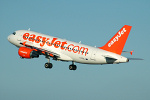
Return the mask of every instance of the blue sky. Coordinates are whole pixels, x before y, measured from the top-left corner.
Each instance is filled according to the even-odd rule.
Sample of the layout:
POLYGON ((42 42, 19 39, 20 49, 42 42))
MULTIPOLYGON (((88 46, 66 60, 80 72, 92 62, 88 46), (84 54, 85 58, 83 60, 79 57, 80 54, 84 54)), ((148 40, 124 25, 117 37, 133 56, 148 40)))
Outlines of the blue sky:
POLYGON ((150 0, 124 0, 126 1, 118 0, 52 0, 0 0, 0 41, 1 45, 0 54, 0 60, 1 64, 0 69, 0 99, 3 100, 51 100, 150 100, 150 65, 149 61, 150 53, 149 55, 150 48, 149 44, 150 34, 150 0), (131 61, 128 63, 123 64, 105 65, 92 65, 80 64, 76 63, 78 69, 75 71, 71 71, 67 68, 72 62, 51 61, 54 67, 50 70, 44 68, 44 63, 48 61, 43 55, 38 59, 20 59, 18 53, 18 49, 7 41, 7 36, 17 30, 26 29, 31 28, 31 30, 49 35, 55 36, 77 42, 82 41, 82 43, 92 46, 102 46, 125 24, 133 26, 129 36, 124 49, 125 51, 135 50, 132 56, 128 54, 122 54, 127 57, 139 58, 143 58, 143 61, 131 61))

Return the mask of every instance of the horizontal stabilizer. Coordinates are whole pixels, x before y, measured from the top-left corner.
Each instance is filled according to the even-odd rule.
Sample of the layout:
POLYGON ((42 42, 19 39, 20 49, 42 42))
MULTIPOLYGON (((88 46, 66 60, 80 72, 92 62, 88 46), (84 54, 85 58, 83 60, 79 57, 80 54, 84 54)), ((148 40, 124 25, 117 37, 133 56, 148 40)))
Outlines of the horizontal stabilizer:
POLYGON ((130 60, 143 60, 145 59, 139 58, 127 58, 130 60))
POLYGON ((122 53, 130 53, 132 55, 134 50, 132 51, 122 51, 122 53))

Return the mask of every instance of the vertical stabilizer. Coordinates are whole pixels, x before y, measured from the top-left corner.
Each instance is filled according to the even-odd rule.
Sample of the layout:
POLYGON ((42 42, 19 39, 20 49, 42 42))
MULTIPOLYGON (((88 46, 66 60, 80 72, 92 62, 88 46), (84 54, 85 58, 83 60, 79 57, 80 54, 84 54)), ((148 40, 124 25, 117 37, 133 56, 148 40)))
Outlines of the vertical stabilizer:
POLYGON ((115 53, 121 55, 123 49, 129 34, 132 27, 132 26, 125 25, 110 39, 104 46, 100 47, 99 48, 107 51, 115 53))

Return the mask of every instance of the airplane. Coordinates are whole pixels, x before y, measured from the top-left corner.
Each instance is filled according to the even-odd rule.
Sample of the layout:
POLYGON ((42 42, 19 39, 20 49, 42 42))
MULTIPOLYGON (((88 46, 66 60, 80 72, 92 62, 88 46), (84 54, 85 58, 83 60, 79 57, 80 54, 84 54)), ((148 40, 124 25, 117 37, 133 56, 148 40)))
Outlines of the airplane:
POLYGON ((70 41, 56 37, 51 36, 32 31, 28 30, 19 30, 14 32, 10 35, 7 38, 9 42, 19 48, 18 53, 21 58, 25 58, 29 59, 34 58, 38 58, 40 54, 41 55, 44 55, 48 60, 47 64, 46 62, 45 64, 45 68, 50 68, 50 70, 53 66, 53 64, 49 62, 51 57, 53 60, 60 61, 72 62, 72 64, 68 66, 70 70, 75 70, 77 69, 77 65, 76 67, 75 62, 85 64, 116 64, 129 62, 129 59, 123 56, 121 56, 125 44, 129 34, 132 27, 133 26, 125 25, 102 47, 94 47, 86 45, 83 44, 70 41))

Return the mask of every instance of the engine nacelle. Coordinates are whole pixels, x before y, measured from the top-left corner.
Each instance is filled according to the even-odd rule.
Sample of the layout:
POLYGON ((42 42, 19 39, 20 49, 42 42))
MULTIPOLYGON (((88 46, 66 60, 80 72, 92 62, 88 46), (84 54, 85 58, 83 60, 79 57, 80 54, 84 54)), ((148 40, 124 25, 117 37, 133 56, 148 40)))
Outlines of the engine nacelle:
POLYGON ((24 47, 20 47, 18 51, 19 56, 21 56, 23 58, 38 58, 39 56, 39 54, 35 51, 29 48, 24 47))

